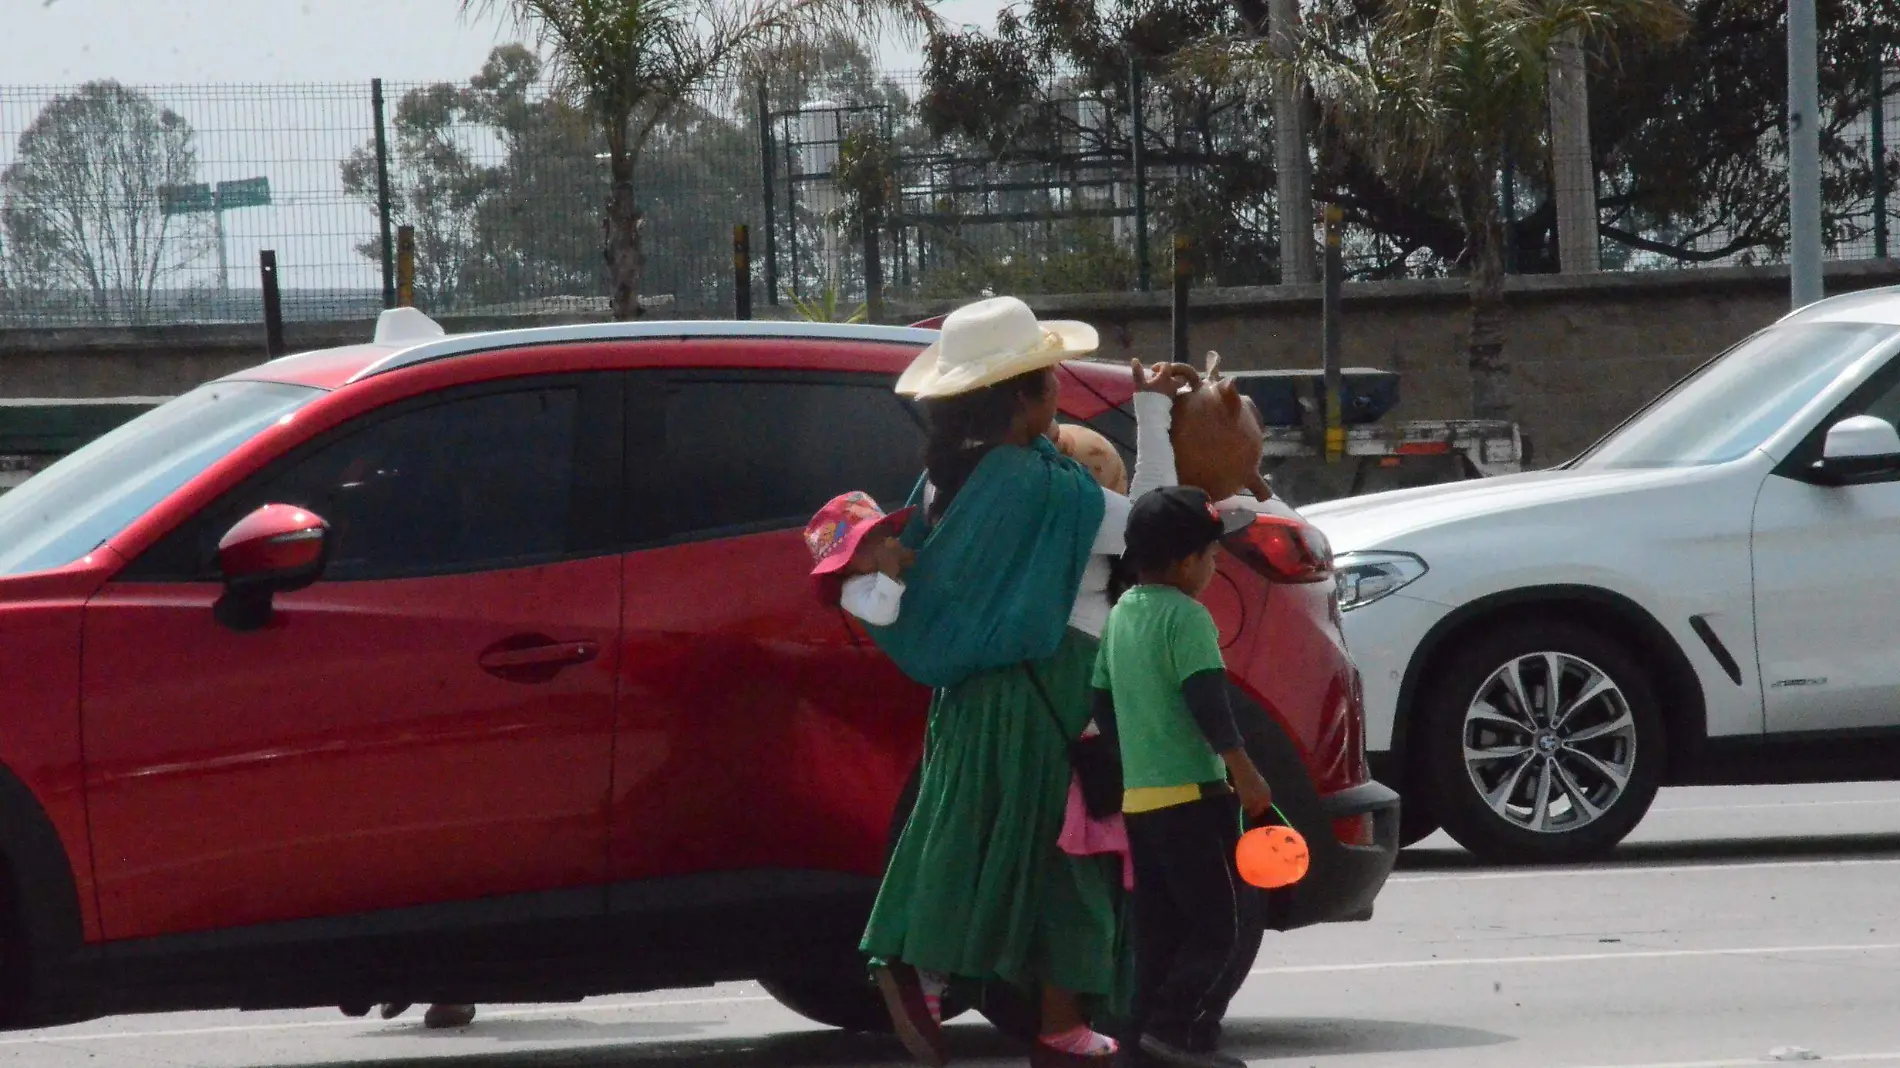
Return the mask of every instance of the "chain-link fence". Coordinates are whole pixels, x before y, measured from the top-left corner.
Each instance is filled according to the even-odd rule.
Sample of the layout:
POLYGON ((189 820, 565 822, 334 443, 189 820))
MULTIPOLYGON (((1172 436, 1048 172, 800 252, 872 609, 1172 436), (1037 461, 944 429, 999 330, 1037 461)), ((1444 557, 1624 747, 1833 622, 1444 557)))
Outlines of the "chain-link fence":
MULTIPOLYGON (((435 314, 607 313, 601 217, 610 179, 604 142, 583 113, 548 93, 537 62, 523 52, 465 83, 130 88, 107 82, 62 88, 0 88, 0 327, 257 321, 261 315, 259 252, 275 251, 286 320, 367 319, 393 298, 393 230, 414 228, 416 304, 435 314)), ((728 315, 734 306, 733 225, 751 226, 753 305, 840 302, 843 313, 875 291, 883 300, 935 304, 984 292, 1088 292, 1160 287, 1172 268, 1172 233, 1195 236, 1198 279, 1213 284, 1268 284, 1279 280, 1270 103, 1230 86, 1038 72, 1032 104, 1011 115, 1006 137, 956 118, 981 111, 910 74, 859 70, 821 81, 716 83, 651 133, 634 172, 645 260, 640 294, 655 315, 728 315)), ((1605 268, 1632 269, 1685 263, 1658 248, 1690 249, 1710 264, 1775 261, 1777 248, 1735 237, 1786 225, 1774 130, 1753 165, 1761 179, 1730 184, 1757 195, 1699 206, 1696 213, 1659 222, 1619 206, 1627 175, 1599 174, 1605 268)), ((1885 258, 1900 121, 1900 55, 1867 60, 1868 106, 1828 125, 1825 193, 1830 256, 1885 258)), ((1348 269, 1364 279, 1446 273, 1446 258, 1363 228, 1347 232, 1348 269)), ((1541 192, 1514 178, 1503 199, 1513 218, 1541 192)))

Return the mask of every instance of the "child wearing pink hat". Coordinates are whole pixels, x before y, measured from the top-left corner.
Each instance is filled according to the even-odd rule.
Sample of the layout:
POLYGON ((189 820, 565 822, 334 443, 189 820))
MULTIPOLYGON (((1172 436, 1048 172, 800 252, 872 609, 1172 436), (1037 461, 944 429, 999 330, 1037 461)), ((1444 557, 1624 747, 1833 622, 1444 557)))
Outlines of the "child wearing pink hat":
POLYGON ((888 626, 898 619, 904 587, 901 577, 915 557, 897 538, 913 510, 908 508, 887 515, 867 493, 854 491, 832 499, 811 519, 804 535, 815 562, 812 574, 819 597, 827 604, 835 604, 869 625, 888 626))

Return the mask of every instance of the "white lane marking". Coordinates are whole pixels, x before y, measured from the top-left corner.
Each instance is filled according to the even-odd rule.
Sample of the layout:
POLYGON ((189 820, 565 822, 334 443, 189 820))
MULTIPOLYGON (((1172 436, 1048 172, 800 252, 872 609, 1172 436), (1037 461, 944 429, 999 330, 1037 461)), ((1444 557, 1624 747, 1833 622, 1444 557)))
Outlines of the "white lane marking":
POLYGON ((1477 958, 1434 958, 1397 961, 1281 966, 1253 969, 1249 975, 1287 975, 1488 966, 1512 966, 1615 961, 1655 960, 1757 956, 1900 952, 1900 943, 1866 943, 1665 950, 1632 950, 1628 951, 1477 958))
MULTIPOLYGON (((0 1038, 0 1046, 6 1046, 168 1038, 300 1030, 368 1027, 384 1021, 366 1018, 346 1018, 339 1020, 287 1022, 139 1031, 57 1034, 0 1038)), ((664 1009, 774 1001, 770 996, 732 996, 710 998, 589 1004, 568 1004, 483 1012, 477 1020, 606 1013, 647 1009, 664 1009)))
MULTIPOLYGON (((1767 1063, 1774 1063, 1764 1056, 1757 1056, 1728 1059, 1588 1066, 1591 1068, 1738 1068, 1742 1066, 1757 1066, 1767 1063)), ((1816 1060, 1796 1063, 1866 1063, 1900 1061, 1900 1051, 1823 1055, 1816 1060)))
POLYGON ((1900 857, 1845 858, 1793 861, 1750 861, 1692 864, 1659 863, 1635 865, 1608 865, 1593 867, 1430 874, 1397 874, 1388 879, 1388 885, 1448 882, 1470 882, 1589 877, 1593 878, 1769 870, 1889 866, 1900 865, 1900 857))
POLYGON ((1705 804, 1654 807, 1649 811, 1650 816, 1692 812, 1770 810, 1788 808, 1808 808, 1862 806, 1889 806, 1900 805, 1900 797, 1890 798, 1793 801, 1748 803, 1731 805, 1705 804))

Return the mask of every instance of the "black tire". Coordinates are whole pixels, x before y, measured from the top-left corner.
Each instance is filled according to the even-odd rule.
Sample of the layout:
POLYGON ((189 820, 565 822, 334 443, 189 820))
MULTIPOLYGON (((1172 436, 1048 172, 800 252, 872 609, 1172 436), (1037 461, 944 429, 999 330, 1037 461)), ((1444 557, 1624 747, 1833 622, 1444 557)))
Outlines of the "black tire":
MULTIPOLYGON (((884 999, 861 962, 837 974, 783 976, 759 980, 763 989, 783 1006, 812 1021, 853 1032, 888 1033, 894 1029, 884 999)), ((917 798, 919 773, 914 769, 898 799, 887 835, 887 859, 894 850, 917 798)), ((946 993, 941 1007, 945 1023, 968 1011, 968 999, 961 990, 954 989, 946 993)))
POLYGON ((761 986, 780 1004, 801 1016, 818 1023, 852 1032, 889 1033, 892 1029, 892 1023, 882 998, 873 982, 864 973, 855 975, 782 977, 760 980, 761 986))
POLYGON ((1424 788, 1405 791, 1402 795, 1400 810, 1399 844, 1403 848, 1407 848, 1429 837, 1441 829, 1441 824, 1430 806, 1430 796, 1424 788))
POLYGON ((1516 619, 1476 632, 1437 666, 1420 698, 1431 809, 1452 837, 1483 860, 1499 863, 1557 863, 1590 860, 1609 852, 1638 824, 1655 797, 1666 761, 1666 731, 1653 681, 1626 646, 1593 626, 1558 618, 1516 619), (1530 723, 1551 719, 1545 701, 1550 660, 1542 654, 1558 654, 1559 707, 1592 682, 1590 671, 1606 676, 1620 696, 1604 695, 1581 705, 1561 732, 1492 726, 1499 721, 1480 718, 1467 724, 1467 712, 1482 695, 1491 703, 1513 704, 1505 668, 1517 663, 1516 685, 1534 708, 1530 723), (1467 733, 1480 748, 1523 753, 1466 766, 1467 733), (1480 791, 1484 781, 1506 814, 1501 815, 1480 791), (1620 725, 1611 733, 1585 737, 1609 725, 1620 725))

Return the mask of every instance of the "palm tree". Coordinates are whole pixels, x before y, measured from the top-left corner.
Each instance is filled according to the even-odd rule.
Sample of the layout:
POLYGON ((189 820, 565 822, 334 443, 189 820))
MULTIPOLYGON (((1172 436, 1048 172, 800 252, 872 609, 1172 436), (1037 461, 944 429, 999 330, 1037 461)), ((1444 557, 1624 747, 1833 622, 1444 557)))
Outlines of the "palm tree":
POLYGON ((934 28, 938 19, 923 0, 460 0, 464 13, 502 11, 533 34, 551 53, 557 85, 574 98, 601 130, 607 150, 611 184, 601 219, 613 317, 624 320, 640 315, 639 294, 643 273, 642 212, 636 199, 636 166, 651 134, 717 74, 750 55, 800 39, 835 33, 871 34, 886 29, 934 28))
POLYGON ((1312 86, 1322 110, 1325 136, 1341 138, 1382 170, 1392 184, 1443 189, 1455 202, 1465 233, 1470 300, 1468 354, 1474 416, 1507 420, 1512 414, 1508 366, 1504 358, 1503 223, 1500 208, 1500 177, 1507 159, 1523 163, 1547 158, 1546 109, 1553 49, 1575 44, 1600 55, 1616 34, 1674 35, 1687 21, 1677 0, 1385 0, 1367 24, 1318 16, 1307 20, 1293 62, 1312 86))

